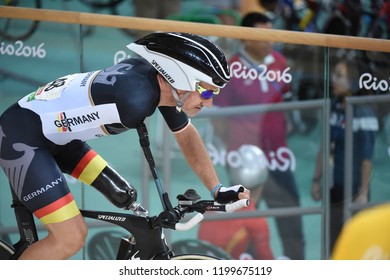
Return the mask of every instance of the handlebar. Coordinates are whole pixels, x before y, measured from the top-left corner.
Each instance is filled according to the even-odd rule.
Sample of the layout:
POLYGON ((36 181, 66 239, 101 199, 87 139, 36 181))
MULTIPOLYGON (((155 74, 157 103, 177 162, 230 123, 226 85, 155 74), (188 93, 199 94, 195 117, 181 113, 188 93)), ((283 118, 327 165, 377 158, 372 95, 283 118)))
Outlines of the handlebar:
POLYGON ((242 208, 247 207, 251 204, 250 203, 249 199, 242 199, 233 203, 225 205, 226 211, 227 213, 233 212, 242 208))
POLYGON ((175 226, 175 230, 182 231, 186 231, 191 229, 203 220, 204 218, 203 214, 199 213, 198 213, 188 221, 184 223, 177 223, 175 226))
POLYGON ((193 189, 188 189, 184 195, 178 195, 177 198, 179 199, 178 206, 163 211, 154 219, 153 224, 158 227, 169 228, 181 231, 185 231, 191 229, 203 220, 203 214, 207 211, 213 211, 226 212, 230 213, 242 208, 249 206, 250 202, 248 199, 243 199, 227 204, 220 204, 212 200, 197 200, 201 198, 193 189), (199 213, 186 222, 182 223, 180 221, 187 213, 191 213, 194 212, 198 212, 199 213))
POLYGON ((191 229, 199 223, 204 219, 203 213, 206 211, 220 211, 230 213, 240 209, 244 207, 248 207, 251 202, 247 199, 242 199, 235 202, 230 203, 225 205, 219 204, 213 201, 200 201, 191 206, 187 206, 188 208, 181 211, 183 213, 182 217, 184 217, 184 213, 196 211, 200 213, 197 214, 188 221, 184 223, 176 223, 175 229, 179 231, 186 231, 191 229))

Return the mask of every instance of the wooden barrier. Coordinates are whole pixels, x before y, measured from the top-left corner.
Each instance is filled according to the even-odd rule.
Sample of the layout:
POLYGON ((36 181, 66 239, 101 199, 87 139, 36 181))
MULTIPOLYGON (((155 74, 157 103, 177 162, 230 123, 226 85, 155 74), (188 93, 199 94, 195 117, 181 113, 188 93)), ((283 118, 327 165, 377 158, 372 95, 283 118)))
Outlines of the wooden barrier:
POLYGON ((319 46, 335 48, 340 48, 362 50, 384 52, 390 52, 390 40, 377 39, 358 37, 313 33, 268 29, 253 28, 234 26, 220 25, 200 23, 155 19, 89 13, 68 11, 62 11, 43 9, 24 8, 0 6, 0 17, 20 19, 26 19, 62 23, 86 25, 119 28, 124 28, 148 31, 183 32, 187 32, 207 36, 215 36, 239 39, 262 40, 292 44, 319 46))

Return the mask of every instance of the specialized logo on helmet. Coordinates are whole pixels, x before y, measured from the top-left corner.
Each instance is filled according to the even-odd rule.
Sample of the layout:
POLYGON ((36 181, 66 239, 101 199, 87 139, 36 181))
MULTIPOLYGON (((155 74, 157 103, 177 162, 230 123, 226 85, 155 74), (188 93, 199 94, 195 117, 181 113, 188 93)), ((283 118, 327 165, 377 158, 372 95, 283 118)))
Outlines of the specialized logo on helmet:
POLYGON ((174 83, 175 81, 159 64, 154 60, 150 63, 152 63, 153 67, 155 67, 156 70, 160 72, 160 74, 164 76, 164 78, 170 82, 170 83, 174 83))

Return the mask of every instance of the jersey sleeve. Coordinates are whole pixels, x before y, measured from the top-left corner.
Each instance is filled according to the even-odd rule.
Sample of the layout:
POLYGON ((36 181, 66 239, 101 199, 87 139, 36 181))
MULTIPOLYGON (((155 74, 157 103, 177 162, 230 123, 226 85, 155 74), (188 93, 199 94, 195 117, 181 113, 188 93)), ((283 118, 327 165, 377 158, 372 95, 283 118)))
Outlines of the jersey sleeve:
POLYGON ((178 132, 186 127, 190 122, 190 121, 187 115, 183 112, 178 112, 175 107, 162 106, 160 107, 159 108, 160 112, 164 118, 165 121, 169 128, 172 132, 178 132))

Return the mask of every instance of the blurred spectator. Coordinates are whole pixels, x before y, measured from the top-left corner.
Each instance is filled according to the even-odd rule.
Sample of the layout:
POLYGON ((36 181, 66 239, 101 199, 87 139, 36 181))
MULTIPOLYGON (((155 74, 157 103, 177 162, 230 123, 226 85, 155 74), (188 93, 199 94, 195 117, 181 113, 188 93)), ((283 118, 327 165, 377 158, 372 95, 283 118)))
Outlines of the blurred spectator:
MULTIPOLYGON (((161 19, 165 19, 170 16, 179 12, 181 8, 181 0, 134 0, 133 3, 136 17, 150 18, 161 19)), ((146 36, 150 31, 135 30, 133 36, 136 38, 140 38, 146 36)))
POLYGON ((134 0, 135 13, 137 17, 164 19, 167 17, 180 11, 181 4, 181 0, 134 0))
POLYGON ((255 12, 264 13, 266 12, 265 8, 263 8, 260 4, 259 6, 258 0, 240 0, 239 3, 239 10, 241 14, 243 16, 251 12, 255 12))
MULTIPOLYGON (((202 240, 207 241, 221 248, 235 259, 250 259, 269 260, 274 258, 270 245, 269 227, 266 218, 262 217, 254 217, 254 218, 215 220, 205 221, 200 224, 198 238, 202 240)), ((238 211, 252 211, 256 210, 256 205, 260 200, 264 182, 265 182, 268 176, 268 172, 265 155, 258 147, 251 145, 246 145, 240 147, 241 165, 234 168, 229 167, 230 184, 234 185, 238 184, 242 184, 251 191, 251 205, 238 211)))
POLYGON ((238 11, 238 4, 239 0, 203 0, 204 7, 206 7, 209 9, 208 13, 215 14, 219 18, 222 24, 229 25, 235 25, 239 24, 241 17, 238 11))
MULTIPOLYGON (((295 167, 295 157, 287 146, 287 136, 288 126, 284 112, 273 112, 237 115, 226 118, 213 118, 216 135, 225 143, 227 151, 236 151, 243 145, 254 145, 260 148, 265 154, 269 163, 269 176, 264 185, 264 190, 262 195, 268 207, 272 208, 289 207, 300 207, 299 195, 293 174, 295 167)), ((273 79, 271 76, 288 72, 286 61, 283 55, 272 48, 272 43, 268 42, 252 40, 244 40, 240 49, 230 61, 232 76, 231 80, 221 92, 221 96, 215 99, 214 104, 221 107, 260 104, 272 104, 281 102, 290 95, 290 84, 283 79, 273 79), (245 78, 246 73, 251 73, 251 77, 245 78)), ((283 247, 283 254, 292 259, 304 259, 304 242, 302 228, 302 221, 300 216, 285 216, 275 218, 283 247)), ((263 14, 255 12, 245 15, 242 21, 242 26, 258 28, 272 28, 272 24, 269 18, 263 14)))
MULTIPOLYGON (((356 95, 355 85, 359 76, 358 68, 354 60, 350 59, 341 59, 336 62, 330 75, 331 81, 331 107, 330 126, 331 156, 333 168, 333 180, 330 191, 330 238, 331 248, 332 250, 344 223, 344 211, 345 203, 344 190, 345 130, 346 125, 345 115, 346 97, 356 95)), ((353 112, 353 167, 352 198, 355 203, 367 203, 369 199, 370 182, 372 169, 372 159, 374 151, 375 138, 375 134, 378 129, 378 121, 372 109, 366 105, 355 105, 353 112)), ((321 184, 323 165, 323 149, 320 148, 317 158, 311 193, 314 200, 320 200, 322 197, 321 184)))
POLYGON ((202 0, 207 5, 224 9, 233 9, 238 11, 241 15, 245 15, 250 12, 255 12, 264 13, 273 12, 278 5, 279 1, 277 0, 202 0))

